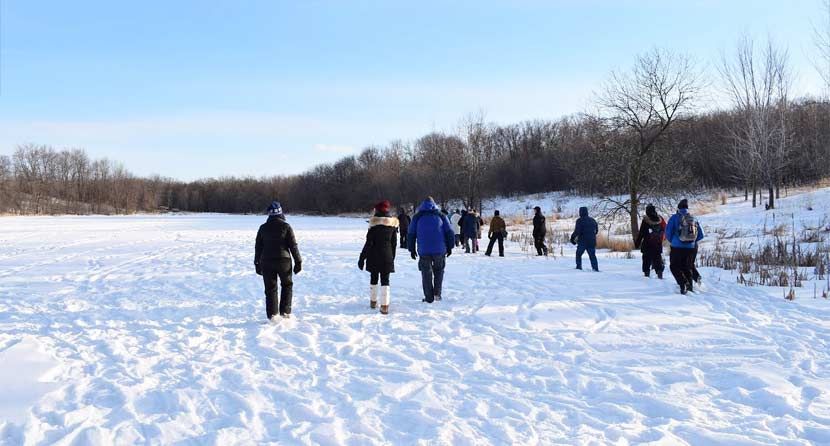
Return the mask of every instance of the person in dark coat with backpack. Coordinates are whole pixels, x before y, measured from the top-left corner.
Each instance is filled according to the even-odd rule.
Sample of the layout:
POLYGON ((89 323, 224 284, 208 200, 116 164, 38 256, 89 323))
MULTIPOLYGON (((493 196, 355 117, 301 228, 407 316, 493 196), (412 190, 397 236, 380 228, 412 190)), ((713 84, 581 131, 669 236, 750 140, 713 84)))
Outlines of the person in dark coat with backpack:
POLYGON ((649 278, 651 269, 654 269, 659 279, 663 279, 664 266, 662 257, 663 247, 663 240, 665 240, 665 235, 666 221, 657 213, 656 208, 650 204, 646 208, 646 214, 643 218, 637 238, 634 245, 641 250, 642 256, 642 270, 645 276, 649 278))
POLYGON ((669 220, 666 227, 666 238, 671 243, 670 262, 670 269, 680 288, 681 295, 693 290, 694 275, 693 271, 696 252, 698 242, 704 238, 704 234, 698 222, 688 211, 688 201, 684 198, 678 205, 678 211, 669 220))
POLYGON ((375 206, 374 215, 370 218, 366 241, 359 257, 358 266, 362 271, 365 267, 370 274, 370 308, 375 309, 377 305, 378 295, 380 295, 380 313, 388 315, 390 303, 390 274, 395 272, 394 265, 397 247, 397 234, 399 226, 399 220, 390 214, 391 204, 387 201, 382 201, 375 206))
POLYGON ((402 206, 398 210, 398 217, 400 237, 400 247, 405 249, 407 246, 406 239, 409 225, 411 221, 411 218, 402 206))
POLYGON ((595 253, 596 249, 596 240, 598 232, 598 224, 595 219, 589 217, 588 207, 579 207, 579 217, 576 222, 574 231, 571 236, 570 240, 572 244, 577 245, 576 258, 576 268, 582 270, 582 256, 586 251, 588 254, 593 271, 599 271, 597 258, 595 253))
POLYGON ((280 202, 274 201, 268 208, 268 219, 265 224, 261 225, 256 236, 255 251, 255 267, 256 273, 263 276, 265 292, 267 318, 272 321, 277 314, 285 318, 289 318, 292 310, 293 290, 293 279, 292 274, 299 274, 302 269, 302 261, 293 230, 286 221, 280 202), (277 292, 278 280, 281 287, 279 301, 277 297, 277 292))
POLYGON ((423 302, 431 303, 435 300, 441 300, 443 279, 446 260, 452 253, 455 239, 455 234, 447 217, 441 213, 432 198, 428 197, 420 206, 410 225, 408 233, 408 247, 413 260, 418 260, 418 266, 422 276, 422 284, 424 296, 423 302))
POLYGON ((465 253, 478 252, 478 246, 477 239, 480 228, 478 215, 472 210, 468 211, 464 211, 461 221, 462 241, 465 251, 465 253))
POLYGON ((537 251, 537 256, 548 256, 548 249, 545 242, 546 234, 547 230, 546 226, 545 217, 542 213, 540 206, 534 207, 533 228, 532 234, 534 241, 534 245, 537 251))

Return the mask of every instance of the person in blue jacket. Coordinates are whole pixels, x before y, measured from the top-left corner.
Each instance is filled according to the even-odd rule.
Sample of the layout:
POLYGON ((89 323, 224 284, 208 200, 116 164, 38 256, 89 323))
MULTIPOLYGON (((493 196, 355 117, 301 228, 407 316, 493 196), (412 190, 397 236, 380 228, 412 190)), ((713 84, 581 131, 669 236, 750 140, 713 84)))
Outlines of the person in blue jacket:
POLYGON ((444 271, 447 257, 451 255, 455 242, 455 234, 447 217, 442 214, 432 197, 428 197, 419 207, 409 226, 407 239, 408 247, 413 261, 419 258, 418 265, 422 275, 422 284, 424 296, 423 302, 431 303, 435 300, 441 300, 444 271))
POLYGON ((461 222, 461 239, 466 253, 471 253, 471 241, 472 243, 472 252, 475 253, 478 251, 477 237, 480 229, 480 223, 477 214, 472 210, 468 210, 463 214, 461 222))
POLYGON ((671 246, 670 259, 670 269, 680 287, 681 295, 693 291, 694 265, 698 242, 704 238, 704 234, 698 222, 688 211, 688 201, 684 199, 678 203, 678 211, 669 220, 666 227, 666 237, 671 246))
POLYGON ((595 219, 589 217, 588 207, 580 207, 579 212, 580 217, 576 221, 575 229, 571 237, 571 243, 577 245, 576 258, 576 268, 582 270, 582 255, 587 251, 593 271, 599 271, 597 258, 595 253, 596 249, 596 238, 598 231, 598 225, 595 219))

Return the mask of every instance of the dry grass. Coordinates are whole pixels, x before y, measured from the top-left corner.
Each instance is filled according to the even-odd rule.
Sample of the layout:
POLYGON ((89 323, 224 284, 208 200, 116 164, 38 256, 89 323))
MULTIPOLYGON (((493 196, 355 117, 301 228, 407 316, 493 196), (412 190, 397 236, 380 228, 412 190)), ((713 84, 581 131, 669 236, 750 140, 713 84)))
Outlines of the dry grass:
POLYGON ((597 237, 597 249, 607 249, 613 252, 619 252, 626 253, 632 251, 634 248, 633 241, 629 238, 613 237, 615 236, 609 237, 601 233, 597 237))
POLYGON ((780 224, 767 229, 766 227, 764 230, 764 235, 770 235, 776 237, 781 237, 786 234, 787 234, 788 230, 788 226, 785 224, 780 224))

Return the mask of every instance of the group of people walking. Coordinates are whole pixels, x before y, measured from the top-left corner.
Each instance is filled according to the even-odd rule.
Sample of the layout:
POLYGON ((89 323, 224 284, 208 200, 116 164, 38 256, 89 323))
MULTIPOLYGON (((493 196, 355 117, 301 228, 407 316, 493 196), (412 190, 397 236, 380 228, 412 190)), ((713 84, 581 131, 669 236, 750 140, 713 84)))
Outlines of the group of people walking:
MULTIPOLYGON (((417 261, 422 277, 423 302, 431 303, 441 300, 446 259, 451 256, 454 248, 463 246, 466 253, 476 253, 484 221, 475 210, 456 210, 450 215, 439 207, 430 196, 418 206, 414 216, 410 217, 403 208, 399 208, 396 217, 392 215, 390 202, 385 200, 375 205, 363 247, 358 258, 358 268, 370 272, 369 296, 371 309, 380 308, 381 314, 388 314, 391 302, 390 275, 395 272, 395 262, 398 248, 407 249, 412 259, 417 261)), ((643 273, 649 278, 652 268, 662 280, 664 268, 662 254, 664 241, 668 240, 671 247, 670 269, 683 294, 694 290, 694 283, 700 283, 700 276, 694 265, 699 241, 704 237, 701 227, 688 210, 688 202, 684 199, 679 203, 677 212, 666 222, 651 204, 647 207, 634 245, 642 251, 643 273)), ((256 237, 255 256, 255 269, 264 279, 267 318, 272 319, 278 315, 288 319, 291 313, 293 281, 292 274, 298 274, 302 269, 302 260, 292 228, 286 221, 280 203, 275 201, 268 208, 268 220, 260 227, 256 237), (278 300, 277 295, 278 280, 281 287, 278 300)), ((587 252, 593 272, 599 270, 596 254, 598 222, 589 215, 588 207, 581 207, 570 241, 576 247, 576 269, 582 269, 582 257, 587 252)), ((499 256, 504 258, 504 241, 507 236, 506 223, 497 209, 490 222, 488 234, 489 242, 485 255, 491 256, 494 246, 498 244, 499 256)), ((534 245, 538 256, 548 256, 546 220, 540 208, 536 206, 532 220, 534 245)))

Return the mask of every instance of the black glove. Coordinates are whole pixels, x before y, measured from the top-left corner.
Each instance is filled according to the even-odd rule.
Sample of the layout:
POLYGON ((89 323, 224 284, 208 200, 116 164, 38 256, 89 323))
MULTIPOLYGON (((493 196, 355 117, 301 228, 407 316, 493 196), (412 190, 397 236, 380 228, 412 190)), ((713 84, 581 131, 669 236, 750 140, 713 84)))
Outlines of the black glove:
POLYGON ((447 251, 446 256, 447 257, 451 256, 452 252, 451 248, 450 250, 447 251))
POLYGON ((577 243, 575 238, 571 238, 570 241, 572 245, 576 245, 577 243))
POLYGON ((362 271, 364 269, 364 265, 365 265, 364 259, 360 259, 358 262, 358 268, 362 271))
POLYGON ((302 270, 302 264, 298 262, 298 263, 295 264, 293 270, 294 274, 299 274, 302 270))
POLYGON ((415 252, 413 251, 410 252, 411 257, 413 260, 417 260, 417 256, 415 252))
POLYGON ((255 270, 257 275, 262 275, 262 268, 260 263, 255 263, 255 270))

